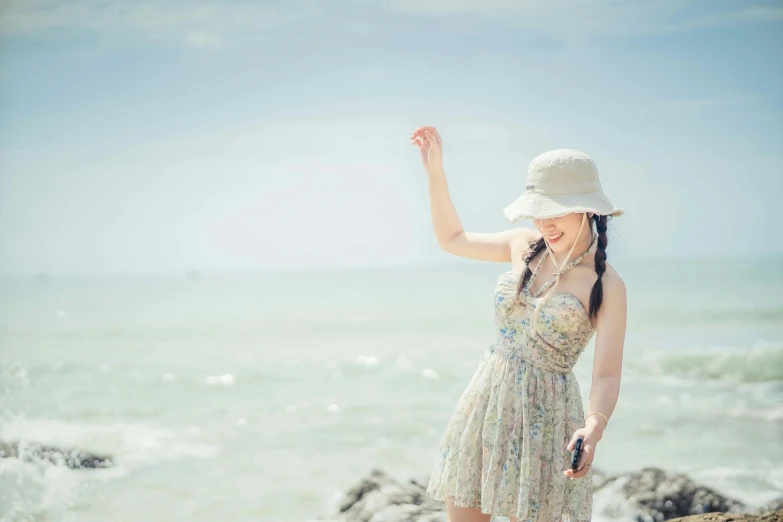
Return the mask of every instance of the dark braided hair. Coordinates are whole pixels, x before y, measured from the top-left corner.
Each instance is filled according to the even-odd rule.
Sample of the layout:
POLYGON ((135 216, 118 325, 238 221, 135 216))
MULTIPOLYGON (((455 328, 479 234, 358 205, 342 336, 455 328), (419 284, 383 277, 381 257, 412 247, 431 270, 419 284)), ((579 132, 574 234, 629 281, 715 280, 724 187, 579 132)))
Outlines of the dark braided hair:
POLYGON ((602 277, 606 269, 606 249, 608 242, 606 232, 609 217, 605 216, 594 215, 593 220, 596 225, 596 230, 598 234, 597 248, 594 255, 595 265, 595 271, 598 277, 591 291, 589 301, 589 312, 588 314, 591 319, 596 316, 601 306, 603 294, 602 281, 602 277))
POLYGON ((543 236, 538 240, 533 242, 529 242, 528 249, 528 253, 525 259, 525 269, 517 288, 516 297, 515 302, 524 306, 524 305, 520 298, 523 290, 532 276, 532 272, 529 266, 530 261, 540 252, 545 248, 545 240, 543 236))
MULTIPOLYGON (((601 306, 603 294, 602 281, 602 276, 606 269, 606 249, 608 242, 606 234, 609 217, 601 215, 594 214, 592 219, 595 223, 596 231, 598 235, 597 248, 594 255, 595 263, 595 271, 598 277, 590 293, 588 314, 591 319, 596 316, 601 306)), ((516 302, 521 304, 520 296, 524 288, 532 276, 532 271, 529 266, 531 260, 546 247, 545 239, 542 236, 539 240, 529 243, 528 253, 525 262, 525 270, 518 285, 516 295, 516 302)))

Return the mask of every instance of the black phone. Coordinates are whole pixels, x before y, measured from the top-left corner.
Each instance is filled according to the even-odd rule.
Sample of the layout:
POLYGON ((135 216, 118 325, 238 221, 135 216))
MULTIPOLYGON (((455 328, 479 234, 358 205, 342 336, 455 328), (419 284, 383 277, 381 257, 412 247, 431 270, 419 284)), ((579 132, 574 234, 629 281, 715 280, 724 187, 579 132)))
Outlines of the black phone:
POLYGON ((578 438, 575 444, 575 447, 571 465, 572 470, 576 471, 578 469, 578 465, 581 457, 583 444, 583 438, 578 438))

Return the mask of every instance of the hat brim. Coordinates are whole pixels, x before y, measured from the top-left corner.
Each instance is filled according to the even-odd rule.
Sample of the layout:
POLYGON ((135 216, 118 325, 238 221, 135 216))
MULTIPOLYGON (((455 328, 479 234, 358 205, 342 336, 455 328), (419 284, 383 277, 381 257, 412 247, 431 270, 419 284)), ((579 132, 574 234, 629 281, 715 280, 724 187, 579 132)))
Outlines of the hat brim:
POLYGON ((624 209, 615 207, 602 191, 588 194, 546 195, 531 192, 525 193, 503 210, 505 216, 512 224, 522 219, 549 219, 563 216, 573 213, 593 212, 597 214, 618 217, 624 214, 624 209))

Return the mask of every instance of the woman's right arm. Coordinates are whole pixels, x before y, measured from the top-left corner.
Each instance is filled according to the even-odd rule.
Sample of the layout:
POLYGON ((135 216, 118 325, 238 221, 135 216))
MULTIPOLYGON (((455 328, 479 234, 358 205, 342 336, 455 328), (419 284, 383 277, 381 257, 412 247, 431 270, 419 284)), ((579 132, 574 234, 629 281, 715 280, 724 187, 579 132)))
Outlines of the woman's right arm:
POLYGON ((499 262, 512 262, 512 252, 526 249, 529 242, 537 240, 539 235, 534 229, 517 228, 497 233, 486 233, 466 232, 463 228, 452 202, 442 164, 442 142, 436 130, 432 127, 419 127, 411 137, 413 143, 419 146, 423 164, 427 173, 432 224, 438 243, 443 250, 457 256, 480 260, 499 262))

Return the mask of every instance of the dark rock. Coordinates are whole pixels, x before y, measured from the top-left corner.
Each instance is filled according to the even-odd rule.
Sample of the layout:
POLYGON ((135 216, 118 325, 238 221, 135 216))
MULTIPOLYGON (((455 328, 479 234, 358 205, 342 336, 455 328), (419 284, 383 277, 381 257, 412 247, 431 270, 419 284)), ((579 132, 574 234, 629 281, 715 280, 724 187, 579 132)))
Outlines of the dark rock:
POLYGON ((66 466, 72 469, 95 468, 105 468, 114 465, 110 457, 85 452, 80 450, 59 448, 33 443, 10 442, 0 441, 0 458, 18 458, 29 462, 44 461, 54 464, 66 466))
POLYGON ((617 517, 620 513, 638 522, 660 522, 690 515, 716 512, 733 513, 747 512, 747 508, 739 501, 727 497, 711 489, 693 482, 686 475, 667 472, 659 468, 649 467, 637 472, 618 475, 607 479, 596 491, 596 495, 606 495, 607 502, 601 504, 610 505, 610 512, 604 514, 617 517))
MULTIPOLYGON (((650 467, 636 472, 609 476, 595 469, 593 473, 594 495, 594 506, 601 506, 601 513, 594 509, 595 514, 608 518, 641 522, 659 522, 667 520, 694 522, 783 522, 778 503, 783 501, 783 497, 768 504, 763 508, 778 509, 775 513, 748 512, 744 504, 690 480, 687 476, 650 467)), ((426 491, 429 476, 422 476, 401 484, 382 471, 376 469, 347 491, 338 513, 322 522, 447 522, 443 504, 431 498, 426 491)))
POLYGON ((382 471, 374 468, 370 473, 370 476, 360 481, 346 492, 344 500, 340 507, 340 512, 345 512, 362 499, 365 495, 386 485, 394 484, 394 480, 382 471))
POLYGON ((697 515, 693 515, 681 518, 671 519, 674 522, 763 522, 783 522, 783 511, 768 513, 762 515, 746 514, 712 513, 697 515))
POLYGON ((374 469, 367 478, 361 480, 346 492, 344 499, 340 506, 338 514, 327 520, 331 522, 447 522, 443 503, 434 500, 426 492, 426 486, 421 479, 400 483, 382 471, 374 469))

